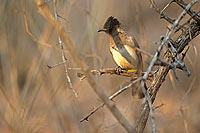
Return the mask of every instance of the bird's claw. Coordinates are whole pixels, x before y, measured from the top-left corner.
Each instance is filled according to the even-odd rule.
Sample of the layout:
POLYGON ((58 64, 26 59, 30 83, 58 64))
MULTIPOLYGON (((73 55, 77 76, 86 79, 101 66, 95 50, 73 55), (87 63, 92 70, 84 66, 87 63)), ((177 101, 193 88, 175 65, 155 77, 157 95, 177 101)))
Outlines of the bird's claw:
POLYGON ((120 73, 124 72, 123 71, 121 67, 119 66, 117 67, 116 68, 116 72, 119 76, 120 74, 120 73))

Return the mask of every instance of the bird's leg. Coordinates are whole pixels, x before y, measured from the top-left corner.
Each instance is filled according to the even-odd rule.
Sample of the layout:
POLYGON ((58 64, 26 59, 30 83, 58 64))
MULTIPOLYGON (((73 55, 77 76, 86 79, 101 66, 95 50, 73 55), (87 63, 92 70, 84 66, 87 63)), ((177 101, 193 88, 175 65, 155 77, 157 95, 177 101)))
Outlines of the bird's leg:
POLYGON ((116 72, 119 76, 121 72, 122 73, 123 73, 123 69, 119 66, 117 67, 116 68, 116 72))

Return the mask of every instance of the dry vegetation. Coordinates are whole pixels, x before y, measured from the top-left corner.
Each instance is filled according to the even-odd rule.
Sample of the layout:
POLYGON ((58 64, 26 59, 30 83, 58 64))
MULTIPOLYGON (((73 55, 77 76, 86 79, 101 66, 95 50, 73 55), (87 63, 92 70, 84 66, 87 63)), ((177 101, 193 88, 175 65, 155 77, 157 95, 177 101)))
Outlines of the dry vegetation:
MULTIPOLYGON (((120 125, 110 112, 107 107, 102 108, 89 118, 89 121, 80 122, 81 119, 92 110, 94 106, 98 106, 101 102, 86 80, 81 81, 77 74, 81 72, 78 65, 74 61, 66 47, 61 51, 58 41, 58 34, 48 21, 38 11, 38 7, 34 1, 22 0, 17 0, 11 1, 1 0, 0 9, 0 102, 0 133, 8 132, 27 133, 43 132, 46 133, 62 132, 83 133, 103 133, 126 132, 124 128, 120 125), (62 65, 49 69, 46 65, 53 65, 63 61, 62 52, 67 57, 66 66, 62 65), (68 74, 71 80, 73 87, 78 94, 78 97, 75 96, 66 77, 65 68, 68 68, 68 74)), ((96 32, 104 23, 107 18, 112 15, 118 18, 130 34, 135 36, 142 49, 154 53, 158 47, 154 42, 159 42, 160 36, 166 34, 168 23, 160 19, 158 14, 150 7, 148 0, 108 0, 57 0, 57 12, 59 16, 59 22, 65 30, 66 34, 70 37, 78 53, 87 65, 92 69, 99 69, 112 67, 116 66, 109 52, 108 39, 105 35, 96 32)), ((181 70, 176 70, 179 80, 175 79, 171 71, 162 85, 156 99, 154 106, 165 105, 155 110, 157 130, 163 133, 174 132, 199 132, 200 128, 199 124, 200 120, 199 81, 200 76, 199 72, 200 62, 198 57, 200 48, 199 43, 200 39, 197 36, 190 44, 190 48, 185 59, 186 64, 191 73, 191 77, 187 77, 181 70)), ((127 90, 114 99, 116 105, 125 117, 130 123, 135 125, 139 111, 139 107, 143 100, 134 99, 131 95, 131 90, 127 90)), ((128 78, 116 75, 104 75, 100 76, 96 76, 95 81, 102 87, 108 96, 115 92, 129 80, 128 78)), ((182 12, 182 9, 176 5, 172 5, 165 11, 170 17, 175 18, 182 12)), ((156 0, 157 4, 161 9, 166 5, 168 1, 160 0, 156 0)), ((145 132, 152 132, 152 123, 150 118, 146 127, 145 132)), ((52 0, 46 3, 53 14, 54 6, 52 0)), ((143 55, 146 69, 151 59, 147 56, 143 55)), ((198 3, 193 8, 194 10, 200 8, 198 3)))

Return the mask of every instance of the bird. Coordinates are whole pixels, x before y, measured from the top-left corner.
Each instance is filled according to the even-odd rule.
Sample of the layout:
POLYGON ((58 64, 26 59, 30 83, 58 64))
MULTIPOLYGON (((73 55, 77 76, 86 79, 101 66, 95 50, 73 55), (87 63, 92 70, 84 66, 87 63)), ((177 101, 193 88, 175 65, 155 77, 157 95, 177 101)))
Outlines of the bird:
MULTIPOLYGON (((118 69, 117 70, 121 69, 130 72, 134 72, 134 73, 139 75, 140 74, 143 72, 143 62, 141 52, 137 51, 136 48, 140 48, 138 43, 134 37, 127 34, 127 33, 124 29, 121 24, 117 19, 112 16, 110 16, 106 21, 103 27, 98 30, 98 32, 105 32, 109 37, 110 41, 110 45, 109 49, 112 56, 114 60, 118 67, 117 66, 118 69)), ((138 94, 137 95, 137 97, 140 98, 140 99, 144 97, 144 95, 141 88, 139 90, 138 87, 136 89, 132 89, 132 95, 138 94)))

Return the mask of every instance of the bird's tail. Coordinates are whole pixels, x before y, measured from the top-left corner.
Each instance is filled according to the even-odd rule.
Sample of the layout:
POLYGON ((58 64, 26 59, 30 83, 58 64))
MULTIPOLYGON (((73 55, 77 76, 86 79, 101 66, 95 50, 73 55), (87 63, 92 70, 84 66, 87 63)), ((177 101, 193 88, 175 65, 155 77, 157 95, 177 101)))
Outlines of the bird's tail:
MULTIPOLYGON (((140 86, 140 82, 139 82, 136 84, 132 85, 132 96, 135 98, 141 99, 145 97, 144 93, 143 92, 141 87, 140 86)), ((145 90, 147 88, 146 83, 144 84, 145 90)))
MULTIPOLYGON (((132 88, 132 96, 140 99, 144 98, 145 96, 140 85, 140 82, 137 82, 132 88)), ((143 75, 143 69, 144 65, 143 67, 143 61, 142 56, 140 52, 136 51, 136 52, 138 56, 139 62, 138 66, 139 70, 138 68, 138 73, 139 77, 142 77, 143 75)), ((145 89, 147 89, 146 82, 144 85, 145 89)), ((138 43, 137 46, 139 47, 138 43)), ((133 80, 132 78, 131 80, 133 80)))

